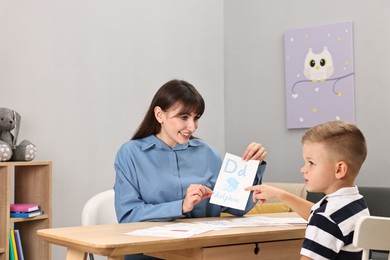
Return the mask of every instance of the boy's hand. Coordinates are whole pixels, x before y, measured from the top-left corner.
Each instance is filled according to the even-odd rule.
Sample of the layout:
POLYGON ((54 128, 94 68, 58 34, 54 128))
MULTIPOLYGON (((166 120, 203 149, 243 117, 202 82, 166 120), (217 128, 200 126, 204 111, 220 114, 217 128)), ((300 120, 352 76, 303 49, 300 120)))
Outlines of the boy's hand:
POLYGON ((267 185, 263 184, 261 185, 251 186, 244 189, 247 191, 253 191, 253 193, 252 197, 254 202, 258 202, 261 204, 263 204, 266 200, 274 198, 276 198, 278 193, 280 190, 280 189, 267 185))

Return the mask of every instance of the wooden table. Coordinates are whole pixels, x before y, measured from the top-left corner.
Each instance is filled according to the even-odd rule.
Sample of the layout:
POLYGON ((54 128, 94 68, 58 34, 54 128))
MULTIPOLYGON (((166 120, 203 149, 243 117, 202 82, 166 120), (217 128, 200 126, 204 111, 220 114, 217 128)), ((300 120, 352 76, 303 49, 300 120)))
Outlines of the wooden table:
MULTIPOLYGON (((67 247, 67 253, 66 260, 85 260, 88 252, 99 255, 107 256, 109 260, 123 260, 123 255, 141 253, 167 259, 246 259, 289 259, 299 259, 299 253, 306 226, 305 224, 300 224, 289 226, 257 227, 231 228, 207 232, 187 238, 175 238, 144 236, 133 236, 125 234, 130 231, 169 224, 174 222, 138 222, 132 223, 56 228, 38 230, 38 235, 50 243, 67 247), (255 254, 255 247, 259 247, 259 253, 255 254)), ((230 217, 222 217, 220 218, 209 218, 187 219, 177 220, 188 222, 225 219, 230 217)), ((294 217, 296 213, 284 213, 280 214, 268 214, 265 216, 286 217, 294 217)))

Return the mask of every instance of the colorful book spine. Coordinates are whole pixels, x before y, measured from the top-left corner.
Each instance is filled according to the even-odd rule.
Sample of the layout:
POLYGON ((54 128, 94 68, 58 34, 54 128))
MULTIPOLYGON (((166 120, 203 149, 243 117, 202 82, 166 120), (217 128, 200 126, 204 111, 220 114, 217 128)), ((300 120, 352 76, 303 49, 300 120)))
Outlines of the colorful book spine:
POLYGON ((11 235, 12 231, 10 232, 9 243, 9 259, 11 260, 15 260, 14 252, 13 247, 11 235))
POLYGON ((12 241, 12 249, 14 257, 15 260, 19 260, 18 257, 16 245, 14 233, 14 231, 12 228, 10 231, 10 237, 12 241))
POLYGON ((14 231, 15 239, 16 246, 19 260, 24 260, 23 248, 22 247, 21 239, 19 230, 15 229, 14 231))
POLYGON ((18 204, 11 204, 10 207, 10 211, 13 212, 29 212, 39 210, 39 205, 37 204, 32 203, 24 204, 20 203, 18 204))
POLYGON ((38 211, 28 212, 11 212, 10 215, 11 218, 29 218, 41 215, 43 214, 43 211, 41 210, 36 210, 38 211))

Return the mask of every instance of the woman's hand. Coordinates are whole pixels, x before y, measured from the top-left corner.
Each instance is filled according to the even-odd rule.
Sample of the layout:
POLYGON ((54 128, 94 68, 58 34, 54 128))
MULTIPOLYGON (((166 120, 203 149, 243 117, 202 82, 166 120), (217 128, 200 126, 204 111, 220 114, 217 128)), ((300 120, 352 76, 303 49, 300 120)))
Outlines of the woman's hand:
POLYGON ((244 153, 242 157, 242 159, 246 161, 251 160, 258 160, 260 165, 263 160, 264 160, 267 154, 266 150, 265 149, 260 143, 253 142, 249 144, 244 153))
POLYGON ((184 214, 190 211, 194 208, 194 206, 204 199, 209 198, 210 198, 212 194, 212 190, 205 186, 198 184, 192 184, 188 187, 186 195, 183 201, 182 210, 183 214, 184 214))

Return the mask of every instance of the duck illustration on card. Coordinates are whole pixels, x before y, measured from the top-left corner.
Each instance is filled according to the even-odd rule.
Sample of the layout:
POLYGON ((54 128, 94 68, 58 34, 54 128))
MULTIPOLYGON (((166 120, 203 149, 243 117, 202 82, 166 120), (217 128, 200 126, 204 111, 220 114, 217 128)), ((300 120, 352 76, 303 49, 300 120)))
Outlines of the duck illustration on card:
POLYGON ((245 209, 250 192, 243 190, 247 187, 252 185, 255 178, 259 163, 258 161, 254 160, 245 161, 240 157, 226 152, 226 154, 222 164, 216 184, 213 191, 213 195, 211 196, 210 203, 233 208, 241 210, 245 209))

